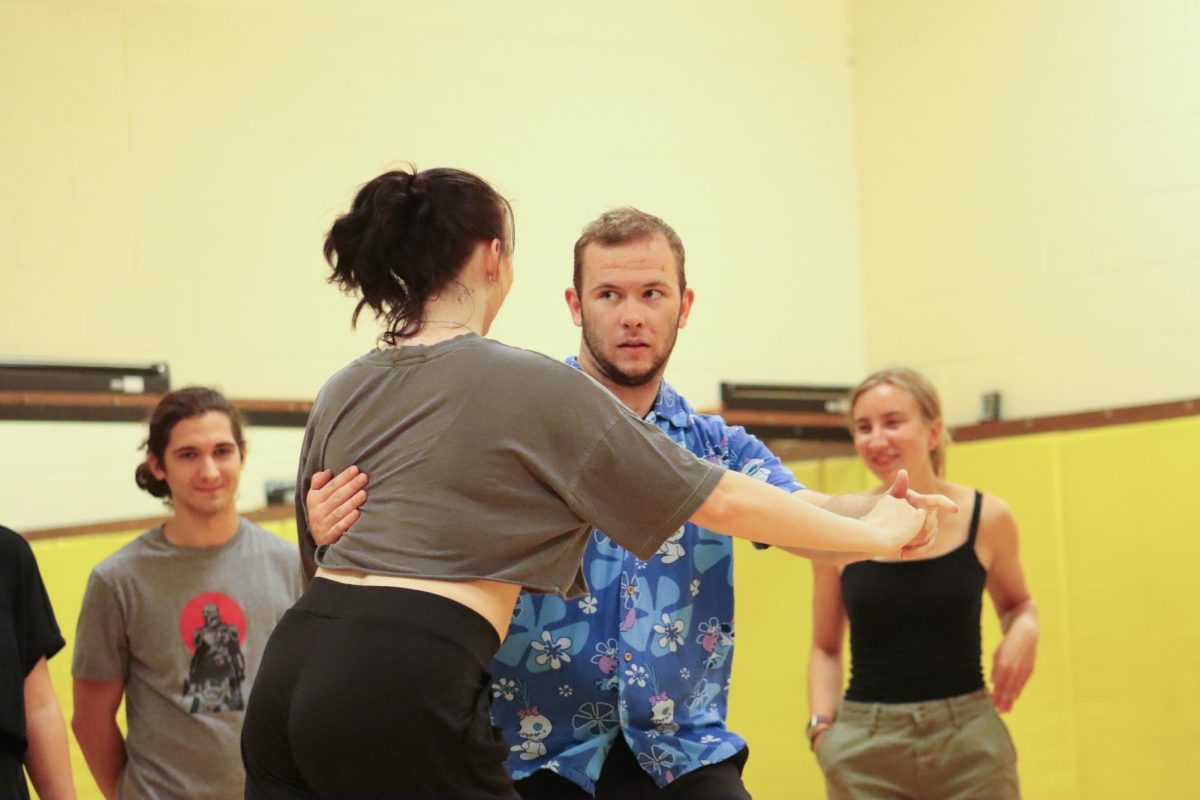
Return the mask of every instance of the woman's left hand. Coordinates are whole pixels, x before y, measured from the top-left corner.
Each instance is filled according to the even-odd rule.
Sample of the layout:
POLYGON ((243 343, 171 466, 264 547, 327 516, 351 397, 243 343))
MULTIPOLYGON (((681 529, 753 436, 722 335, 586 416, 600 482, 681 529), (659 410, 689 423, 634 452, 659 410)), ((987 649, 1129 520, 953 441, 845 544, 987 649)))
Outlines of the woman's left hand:
POLYGON ((999 713, 1008 713, 1020 695, 1034 668, 1038 636, 1036 625, 1023 624, 1023 620, 1017 619, 1012 625, 995 651, 993 656, 992 677, 994 689, 993 694, 993 704, 999 713))

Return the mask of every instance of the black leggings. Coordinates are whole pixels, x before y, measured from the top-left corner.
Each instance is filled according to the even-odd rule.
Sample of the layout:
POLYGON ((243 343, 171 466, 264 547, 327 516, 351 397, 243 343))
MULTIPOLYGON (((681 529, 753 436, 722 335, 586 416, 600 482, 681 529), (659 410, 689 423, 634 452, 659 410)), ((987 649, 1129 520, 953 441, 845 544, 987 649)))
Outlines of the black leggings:
POLYGON ((503 765, 508 746, 490 721, 490 676, 486 669, 500 642, 493 626, 462 604, 429 593, 399 588, 353 586, 317 578, 272 633, 250 695, 242 735, 247 800, 281 800, 285 798, 462 798, 466 800, 519 800, 503 765))

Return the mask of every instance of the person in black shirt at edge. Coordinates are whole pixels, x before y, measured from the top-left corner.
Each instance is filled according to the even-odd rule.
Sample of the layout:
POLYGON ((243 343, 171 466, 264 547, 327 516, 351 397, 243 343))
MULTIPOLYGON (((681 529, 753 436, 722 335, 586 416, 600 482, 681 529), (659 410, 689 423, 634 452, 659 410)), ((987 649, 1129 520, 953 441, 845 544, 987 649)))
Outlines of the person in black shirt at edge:
POLYGON ((41 800, 69 800, 75 797, 65 722, 52 686, 47 660, 61 650, 65 643, 57 624, 31 548, 24 538, 8 528, 0 526, 0 797, 26 800, 29 796, 23 768, 27 772, 41 800))
POLYGON ((1002 499, 944 480, 946 438, 937 391, 924 376, 906 367, 894 367, 871 374, 851 394, 851 429, 858 454, 885 489, 900 470, 907 470, 916 491, 941 493, 953 499, 964 512, 940 523, 938 541, 926 551, 900 562, 885 557, 838 567, 814 562, 813 643, 809 667, 809 741, 825 777, 830 800, 904 797, 919 800, 1011 800, 1020 796, 1014 745, 998 713, 1009 712, 1033 671, 1038 637, 1037 614, 1019 561, 1017 523, 1002 499), (994 691, 988 695, 980 662, 982 593, 986 587, 1005 633, 991 664, 994 691), (847 619, 850 627, 851 677, 842 703, 842 645, 847 619))

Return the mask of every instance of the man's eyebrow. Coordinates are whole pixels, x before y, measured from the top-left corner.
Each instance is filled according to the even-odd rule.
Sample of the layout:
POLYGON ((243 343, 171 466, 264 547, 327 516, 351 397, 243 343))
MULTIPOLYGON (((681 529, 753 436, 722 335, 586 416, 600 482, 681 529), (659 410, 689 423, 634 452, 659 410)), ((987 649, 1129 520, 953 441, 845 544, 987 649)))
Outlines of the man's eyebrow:
MULTIPOLYGON (((188 451, 198 451, 201 447, 191 444, 184 444, 171 449, 170 452, 176 454, 188 451)), ((213 445, 213 449, 218 449, 224 447, 237 447, 236 441, 231 440, 217 442, 213 445)))
MULTIPOLYGON (((651 288, 664 287, 672 285, 670 281, 660 278, 656 278, 637 283, 636 285, 641 288, 651 288)), ((623 287, 611 282, 601 282, 592 287, 592 291, 598 291, 612 289, 621 289, 623 287)))

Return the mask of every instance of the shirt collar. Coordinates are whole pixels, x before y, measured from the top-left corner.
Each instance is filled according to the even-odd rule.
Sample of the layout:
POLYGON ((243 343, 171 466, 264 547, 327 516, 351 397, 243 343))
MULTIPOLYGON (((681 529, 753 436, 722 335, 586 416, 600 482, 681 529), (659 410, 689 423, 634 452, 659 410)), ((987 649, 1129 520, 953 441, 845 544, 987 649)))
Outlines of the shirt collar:
MULTIPOLYGON (((646 420, 657 424, 658 420, 666 420, 673 428, 686 429, 691 426, 694 412, 690 405, 664 378, 660 383, 659 390, 651 410, 647 416, 646 420)), ((564 360, 572 368, 580 369, 578 358, 573 355, 564 360)))

